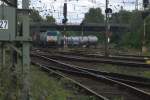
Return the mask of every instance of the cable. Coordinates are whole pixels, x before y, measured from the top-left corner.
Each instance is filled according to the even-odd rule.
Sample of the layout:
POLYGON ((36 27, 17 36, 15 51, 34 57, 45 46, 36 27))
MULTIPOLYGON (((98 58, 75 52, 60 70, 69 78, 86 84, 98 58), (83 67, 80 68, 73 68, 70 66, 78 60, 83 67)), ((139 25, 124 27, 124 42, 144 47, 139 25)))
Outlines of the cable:
MULTIPOLYGON (((68 8, 68 17, 71 19, 79 19, 78 16, 82 16, 84 19, 84 15, 88 10, 90 8, 101 8, 104 14, 105 7, 105 3, 104 1, 106 0, 67 0, 68 8), (87 6, 86 4, 87 2, 87 6)), ((55 17, 56 18, 60 18, 61 20, 63 12, 62 10, 63 8, 63 4, 65 0, 51 0, 47 1, 41 0, 32 0, 31 6, 34 6, 34 8, 38 8, 36 9, 40 11, 40 14, 45 15, 43 16, 50 15, 51 15, 55 17), (40 5, 40 9, 39 7, 40 5)), ((109 4, 109 8, 113 9, 113 12, 117 12, 120 11, 121 8, 119 7, 122 7, 127 10, 134 10, 135 8, 135 3, 137 6, 136 0, 110 0, 109 4)), ((142 3, 140 2, 143 2, 139 0, 138 4, 140 8, 141 6, 142 8, 142 3)))

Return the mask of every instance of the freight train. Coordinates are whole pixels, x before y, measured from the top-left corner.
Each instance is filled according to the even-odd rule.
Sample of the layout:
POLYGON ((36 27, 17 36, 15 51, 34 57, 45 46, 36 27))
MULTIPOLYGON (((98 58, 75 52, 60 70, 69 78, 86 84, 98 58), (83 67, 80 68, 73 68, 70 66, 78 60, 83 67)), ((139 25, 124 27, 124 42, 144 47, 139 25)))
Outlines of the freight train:
POLYGON ((93 45, 96 46, 98 42, 98 37, 96 36, 91 35, 89 36, 69 36, 65 37, 58 31, 46 31, 48 32, 37 33, 33 35, 34 44, 40 46, 44 47, 59 46, 64 46, 62 45, 67 44, 69 46, 89 46, 93 45))

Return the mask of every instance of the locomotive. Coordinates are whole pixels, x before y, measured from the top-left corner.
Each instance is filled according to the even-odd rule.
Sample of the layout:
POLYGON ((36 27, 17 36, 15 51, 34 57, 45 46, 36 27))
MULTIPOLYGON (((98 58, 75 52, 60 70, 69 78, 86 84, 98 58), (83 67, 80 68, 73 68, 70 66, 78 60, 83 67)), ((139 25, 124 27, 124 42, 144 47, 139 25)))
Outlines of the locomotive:
POLYGON ((40 46, 44 47, 59 46, 63 46, 65 42, 68 46, 89 46, 93 45, 96 46, 98 42, 98 37, 93 35, 85 36, 64 36, 58 31, 46 31, 48 32, 37 33, 33 35, 33 38, 34 44, 40 46))

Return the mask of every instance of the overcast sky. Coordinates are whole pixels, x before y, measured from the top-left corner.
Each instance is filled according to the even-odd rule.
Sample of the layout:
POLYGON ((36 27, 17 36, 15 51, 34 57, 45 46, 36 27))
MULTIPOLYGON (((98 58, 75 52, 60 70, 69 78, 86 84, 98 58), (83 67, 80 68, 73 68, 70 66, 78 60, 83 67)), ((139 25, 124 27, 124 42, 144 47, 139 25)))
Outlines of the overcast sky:
MULTIPOLYGON (((67 22, 72 23, 80 23, 84 17, 84 15, 87 11, 88 13, 89 8, 95 8, 100 7, 103 11, 104 14, 105 4, 105 0, 66 0, 68 4, 68 17, 69 21, 67 22)), ((31 7, 35 7, 34 8, 39 10, 40 11, 42 16, 50 15, 54 16, 57 20, 57 22, 61 22, 61 21, 63 18, 63 3, 66 1, 64 0, 31 0, 31 7)), ((135 1, 137 0, 109 0, 109 7, 113 9, 113 12, 119 11, 121 7, 122 5, 123 7, 123 8, 127 10, 131 10, 135 9, 135 1)), ((139 9, 141 9, 141 0, 139 0, 139 9)))

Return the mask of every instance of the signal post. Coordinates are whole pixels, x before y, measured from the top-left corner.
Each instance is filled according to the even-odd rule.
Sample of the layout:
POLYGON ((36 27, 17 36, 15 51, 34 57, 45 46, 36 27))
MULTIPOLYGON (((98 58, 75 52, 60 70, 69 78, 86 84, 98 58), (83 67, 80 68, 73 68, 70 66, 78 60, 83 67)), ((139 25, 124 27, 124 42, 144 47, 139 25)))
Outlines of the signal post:
MULTIPOLYGON (((2 74, 11 74, 12 83, 14 87, 18 94, 15 94, 17 100, 29 100, 30 98, 30 83, 29 79, 30 67, 30 46, 31 38, 29 34, 29 0, 22 0, 22 9, 19 9, 18 11, 17 4, 18 0, 1 0, 3 4, 1 5, 0 6, 0 35, 1 53, 1 68, 0 72, 1 76, 0 76, 1 78, 2 74), (8 51, 10 51, 12 52, 7 55, 11 57, 12 58, 9 65, 11 68, 9 69, 8 65, 7 67, 6 65, 6 47, 8 51), (21 15, 22 21, 20 21, 21 28, 20 30, 23 30, 19 32, 18 29, 18 21, 17 17, 21 15), (3 69, 9 70, 11 70, 11 73, 7 73, 3 72, 3 69), (19 87, 19 90, 16 89, 18 84, 21 84, 21 87, 19 87), (21 91, 21 93, 18 93, 18 91, 21 91), (19 82, 21 83, 16 83, 19 82)), ((3 85, 3 80, 0 80, 0 83, 2 87, 3 85)), ((11 93, 12 95, 14 91, 7 91, 11 93)))

